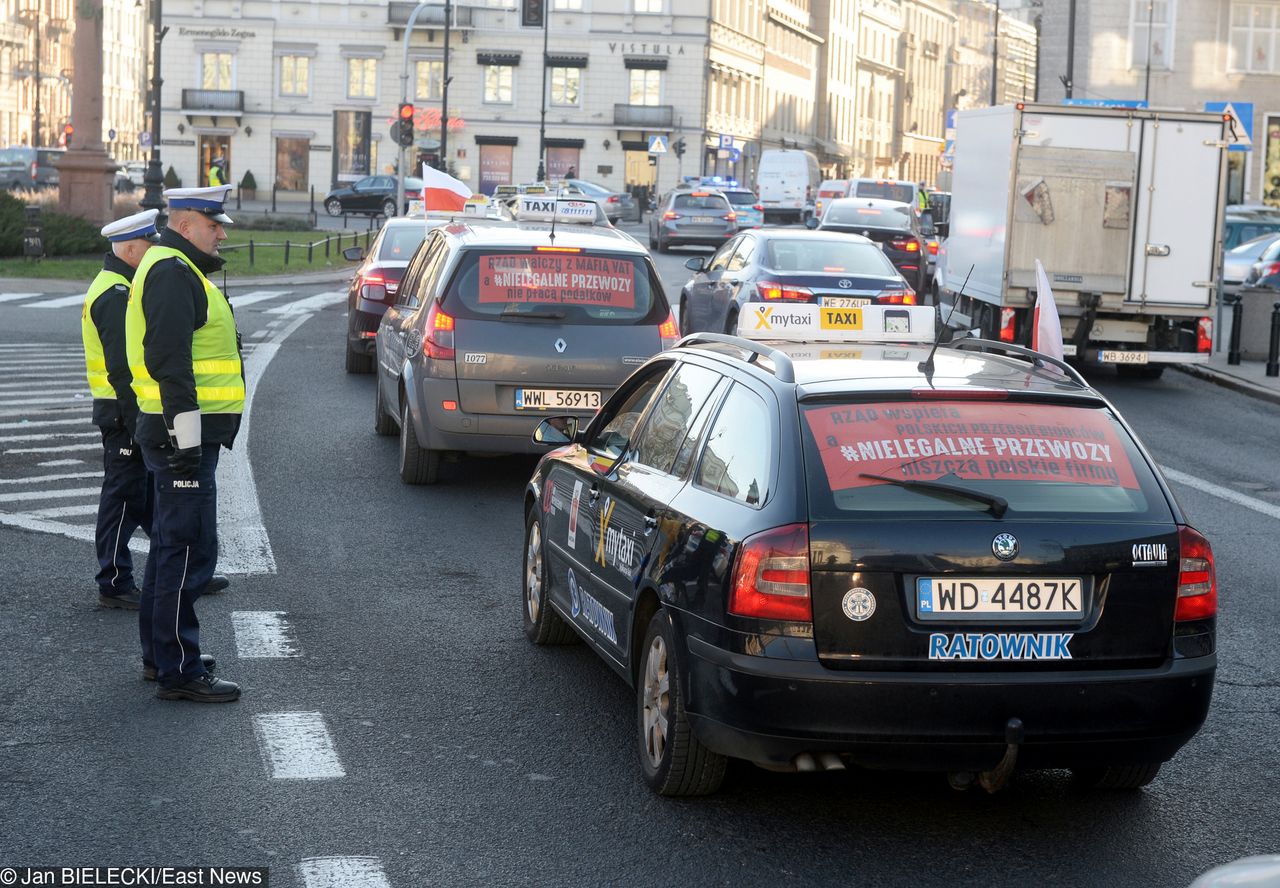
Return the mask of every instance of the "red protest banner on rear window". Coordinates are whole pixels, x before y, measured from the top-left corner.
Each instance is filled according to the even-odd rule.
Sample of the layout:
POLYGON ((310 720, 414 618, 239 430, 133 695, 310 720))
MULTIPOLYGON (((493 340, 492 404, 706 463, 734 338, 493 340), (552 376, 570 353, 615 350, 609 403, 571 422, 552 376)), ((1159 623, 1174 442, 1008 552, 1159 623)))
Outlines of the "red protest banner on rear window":
POLYGON ((621 308, 635 308, 635 266, 632 261, 583 254, 546 252, 532 253, 484 255, 479 258, 478 302, 483 303, 544 303, 621 308))
POLYGON ((993 404, 899 402, 862 405, 824 405, 805 408, 804 415, 817 444, 831 490, 836 491, 883 483, 862 474, 931 481, 953 472, 962 479, 1051 481, 1139 489, 1139 484, 1117 431, 1102 410, 1004 402, 993 404))

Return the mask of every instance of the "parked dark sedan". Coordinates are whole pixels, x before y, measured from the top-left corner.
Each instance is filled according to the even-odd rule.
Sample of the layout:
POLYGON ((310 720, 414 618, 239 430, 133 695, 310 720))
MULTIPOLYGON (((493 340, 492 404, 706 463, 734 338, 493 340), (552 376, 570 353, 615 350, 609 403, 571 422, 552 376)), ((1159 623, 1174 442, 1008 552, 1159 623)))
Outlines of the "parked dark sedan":
POLYGON ((408 201, 420 199, 423 183, 420 178, 405 177, 405 204, 400 213, 396 213, 397 177, 388 175, 377 175, 363 178, 347 186, 335 189, 326 196, 324 203, 325 210, 331 216, 339 216, 345 213, 359 213, 391 217, 408 212, 408 201))
POLYGON ((817 230, 859 234, 879 244, 888 258, 917 293, 927 292, 928 278, 927 258, 928 246, 920 226, 919 216, 910 204, 880 199, 844 198, 829 203, 817 230))
POLYGON ((839 308, 853 308, 873 304, 915 304, 916 298, 888 258, 874 243, 862 236, 791 229, 761 229, 744 231, 709 257, 691 257, 685 265, 696 273, 683 288, 680 300, 681 331, 735 332, 739 314, 747 303, 764 302, 779 304, 807 303, 839 308))

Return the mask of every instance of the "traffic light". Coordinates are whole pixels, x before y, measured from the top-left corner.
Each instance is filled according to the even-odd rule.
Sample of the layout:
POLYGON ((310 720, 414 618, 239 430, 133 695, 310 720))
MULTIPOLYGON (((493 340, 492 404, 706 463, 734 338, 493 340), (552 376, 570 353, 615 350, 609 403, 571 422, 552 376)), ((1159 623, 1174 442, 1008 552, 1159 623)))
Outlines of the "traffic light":
POLYGON ((677 157, 683 157, 686 147, 685 139, 682 137, 672 143, 672 149, 677 157))
POLYGON ((397 127, 395 137, 398 144, 405 147, 412 146, 414 141, 414 120, 415 110, 412 103, 400 103, 398 111, 397 127))
POLYGON ((74 132, 74 125, 69 122, 63 126, 63 134, 69 142, 74 132))
POLYGON ((525 27, 544 28, 546 24, 546 11, 545 0, 522 0, 521 7, 521 25, 525 27))

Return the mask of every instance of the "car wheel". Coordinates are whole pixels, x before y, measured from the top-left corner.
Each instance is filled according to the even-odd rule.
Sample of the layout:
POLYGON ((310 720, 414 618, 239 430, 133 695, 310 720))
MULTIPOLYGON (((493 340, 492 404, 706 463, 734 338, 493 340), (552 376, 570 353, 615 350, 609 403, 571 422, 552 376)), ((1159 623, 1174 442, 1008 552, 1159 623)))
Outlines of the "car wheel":
POLYGON ((373 356, 357 352, 348 345, 346 351, 346 355, 345 368, 347 373, 356 374, 369 374, 373 372, 374 367, 373 360, 373 356))
POLYGON ((381 380, 375 380, 375 404, 374 429, 376 434, 380 436, 390 436, 396 433, 396 424, 394 419, 387 410, 382 395, 381 380))
POLYGON ((407 401, 402 407, 400 422, 400 447, 399 474, 404 483, 412 485, 427 485, 436 484, 441 452, 420 448, 407 401))
POLYGON ((658 238, 657 248, 660 253, 669 253, 671 248, 669 243, 659 235, 658 238))
POLYGON ((651 229, 649 237, 649 248, 652 250, 657 248, 658 242, 651 229))
POLYGON ((1158 380, 1163 374, 1166 365, 1160 364, 1136 365, 1126 365, 1122 364, 1117 366, 1118 375, 1123 378, 1146 380, 1158 380))
POLYGON ((382 202, 381 209, 382 215, 388 218, 393 217, 397 215, 397 209, 395 200, 392 198, 387 198, 382 202))
POLYGON ((526 542, 524 558, 523 603, 523 631, 530 641, 538 645, 562 645, 576 642, 579 638, 573 630, 550 605, 547 593, 546 572, 541 526, 535 509, 531 509, 526 517, 526 542))
POLYGON ((735 309, 728 311, 726 319, 725 332, 730 335, 737 335, 738 318, 739 312, 735 309))
POLYGON ((637 711, 638 747, 644 779, 657 794, 667 796, 694 796, 711 794, 719 789, 725 774, 727 758, 706 748, 694 735, 681 696, 680 660, 675 645, 675 631, 668 611, 660 608, 650 622, 641 650, 637 686, 637 711))
POLYGON ((687 299, 681 298, 679 305, 679 312, 677 320, 678 333, 682 336, 694 331, 691 328, 687 319, 687 299))
POLYGON ((1148 763, 1135 765, 1108 766, 1072 769, 1077 781, 1087 788, 1109 790, 1136 790, 1146 786, 1156 777, 1161 767, 1161 763, 1148 763))
POLYGON ((343 210, 341 202, 336 198, 329 198, 324 204, 327 214, 332 217, 342 216, 343 210))

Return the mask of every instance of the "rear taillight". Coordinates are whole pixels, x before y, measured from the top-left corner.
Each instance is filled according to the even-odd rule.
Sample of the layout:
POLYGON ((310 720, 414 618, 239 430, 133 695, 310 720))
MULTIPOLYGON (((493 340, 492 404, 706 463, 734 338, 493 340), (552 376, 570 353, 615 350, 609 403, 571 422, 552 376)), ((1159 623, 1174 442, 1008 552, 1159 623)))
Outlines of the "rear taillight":
POLYGON ((741 616, 778 620, 812 622, 812 608, 810 590, 808 525, 793 524, 774 529, 749 537, 741 543, 733 576, 728 608, 729 612, 741 616))
POLYGON ((1217 604, 1216 577, 1212 549, 1207 539, 1191 527, 1183 525, 1179 527, 1179 572, 1175 620, 1181 622, 1207 619, 1216 616, 1217 604))
POLYGON ((410 191, 406 190, 405 195, 406 199, 416 200, 421 198, 421 191, 410 191))
POLYGON ((1260 268, 1259 278, 1273 275, 1280 274, 1280 262, 1265 264, 1260 268))
POLYGON ((736 221, 738 215, 734 212, 731 212, 721 217, 727 221, 736 221))
POLYGON ((1210 353, 1212 350, 1213 328, 1213 320, 1208 317, 1198 318, 1197 329, 1197 353, 1210 353))
POLYGON ((673 220, 679 218, 679 214, 673 211, 668 211, 664 213, 662 218, 665 220, 673 220))
POLYGON ((30 167, 30 176, 33 182, 37 180, 37 163, 33 161, 30 167))
POLYGON ((916 295, 913 289, 904 282, 888 285, 877 294, 876 301, 880 304, 905 305, 913 305, 917 303, 916 295))
POLYGON ((757 204, 753 206, 753 210, 759 212, 763 212, 763 208, 764 209, 762 204, 757 204))
POLYGON ((679 336, 679 330, 676 318, 673 312, 669 310, 668 318, 659 326, 659 332, 661 343, 661 348, 665 350, 674 346, 679 336))
POLYGON ((909 252, 920 252, 920 245, 918 241, 913 239, 895 238, 889 242, 893 249, 909 252))
POLYGON ((931 255, 937 255, 939 248, 939 244, 937 240, 932 240, 927 243, 928 250, 931 255))
POLYGON ((761 299, 768 301, 781 301, 810 302, 813 298, 813 292, 807 288, 791 286, 769 281, 759 281, 756 286, 761 299))
POLYGON ((440 308, 439 303, 434 303, 431 308, 427 317, 423 351, 429 357, 434 359, 455 360, 454 339, 455 319, 440 308))
POLYGON ((620 197, 616 195, 612 195, 607 198, 607 203, 616 203, 620 202, 620 197))
POLYGON ((1017 318, 1016 311, 1011 308, 1001 308, 1001 323, 999 333, 999 338, 1001 342, 1013 343, 1016 339, 1017 330, 1016 326, 1017 318))

